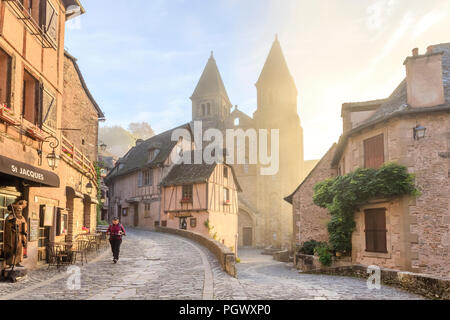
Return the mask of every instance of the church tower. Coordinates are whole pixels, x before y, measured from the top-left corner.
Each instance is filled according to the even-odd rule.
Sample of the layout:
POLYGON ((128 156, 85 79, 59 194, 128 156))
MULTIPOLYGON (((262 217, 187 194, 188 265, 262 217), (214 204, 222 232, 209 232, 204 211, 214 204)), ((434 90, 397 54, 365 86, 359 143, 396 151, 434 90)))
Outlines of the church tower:
POLYGON ((223 82, 215 60, 212 51, 211 55, 206 65, 198 83, 191 97, 192 105, 192 121, 203 121, 203 129, 212 128, 210 127, 221 129, 223 125, 224 120, 228 118, 232 105, 230 101, 223 82))
POLYGON ((257 91, 257 109, 254 114, 254 120, 258 129, 279 129, 279 170, 277 174, 272 176, 258 176, 258 210, 265 213, 264 222, 265 226, 266 242, 275 247, 286 247, 292 240, 292 208, 283 199, 290 190, 295 189, 302 177, 302 169, 304 165, 303 146, 303 130, 300 124, 300 120, 297 110, 297 104, 298 92, 293 78, 290 72, 277 37, 273 44, 256 85, 257 91))

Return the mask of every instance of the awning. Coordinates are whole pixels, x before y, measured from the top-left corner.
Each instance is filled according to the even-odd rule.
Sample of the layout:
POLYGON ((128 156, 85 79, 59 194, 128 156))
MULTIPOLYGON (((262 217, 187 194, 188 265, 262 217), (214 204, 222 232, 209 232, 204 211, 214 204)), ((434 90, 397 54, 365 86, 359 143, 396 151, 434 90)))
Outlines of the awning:
POLYGON ((22 162, 17 161, 0 155, 0 172, 30 181, 38 184, 43 186, 58 187, 60 186, 60 182, 59 177, 55 174, 49 171, 43 170, 22 162))

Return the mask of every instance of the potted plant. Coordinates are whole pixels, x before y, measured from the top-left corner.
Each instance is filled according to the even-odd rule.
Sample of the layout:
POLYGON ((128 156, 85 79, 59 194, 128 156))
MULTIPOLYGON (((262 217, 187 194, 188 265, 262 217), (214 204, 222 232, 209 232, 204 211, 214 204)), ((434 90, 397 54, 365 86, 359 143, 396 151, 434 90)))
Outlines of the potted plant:
POLYGON ((27 134, 28 134, 33 138, 37 140, 44 141, 45 139, 45 135, 43 131, 41 129, 34 125, 29 125, 26 129, 27 134))
POLYGON ((0 119, 11 125, 17 125, 21 123, 14 117, 14 113, 12 111, 6 104, 2 104, 1 106, 0 104, 0 119))

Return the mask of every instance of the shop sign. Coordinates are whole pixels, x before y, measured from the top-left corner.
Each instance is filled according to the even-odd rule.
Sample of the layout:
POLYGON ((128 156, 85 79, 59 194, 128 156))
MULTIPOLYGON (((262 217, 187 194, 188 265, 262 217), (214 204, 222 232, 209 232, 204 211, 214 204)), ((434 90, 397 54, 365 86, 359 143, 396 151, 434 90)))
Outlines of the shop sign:
POLYGON ((39 224, 39 220, 37 219, 31 219, 30 222, 30 226, 29 230, 30 234, 30 242, 36 241, 38 240, 39 224))
POLYGON ((180 218, 185 218, 192 217, 192 214, 190 213, 177 213, 176 212, 175 217, 180 218))
POLYGON ((28 164, 24 163, 2 156, 0 156, 0 172, 44 185, 54 187, 59 187, 60 183, 59 177, 55 174, 51 172, 37 168, 28 164))

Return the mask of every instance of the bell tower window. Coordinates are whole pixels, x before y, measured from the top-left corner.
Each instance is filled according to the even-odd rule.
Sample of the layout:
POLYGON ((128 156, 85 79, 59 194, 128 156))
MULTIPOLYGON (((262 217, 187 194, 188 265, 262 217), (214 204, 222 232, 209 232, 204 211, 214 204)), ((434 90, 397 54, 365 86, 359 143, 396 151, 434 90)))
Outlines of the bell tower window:
POLYGON ((205 104, 202 104, 201 107, 201 115, 204 116, 205 116, 206 112, 206 108, 205 104))
POLYGON ((207 115, 210 115, 211 113, 211 107, 210 103, 207 103, 207 115))

